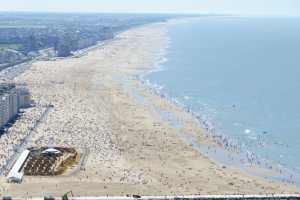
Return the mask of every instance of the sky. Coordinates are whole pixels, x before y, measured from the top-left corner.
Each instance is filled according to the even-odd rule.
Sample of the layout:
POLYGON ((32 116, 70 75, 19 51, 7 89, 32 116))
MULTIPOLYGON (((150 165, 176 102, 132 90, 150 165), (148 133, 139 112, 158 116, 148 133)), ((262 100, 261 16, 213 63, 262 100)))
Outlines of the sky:
POLYGON ((300 15, 300 0, 0 0, 0 11, 39 11, 62 12, 106 12, 129 13, 195 13, 204 14, 202 13, 217 14, 227 14, 250 15, 300 15))

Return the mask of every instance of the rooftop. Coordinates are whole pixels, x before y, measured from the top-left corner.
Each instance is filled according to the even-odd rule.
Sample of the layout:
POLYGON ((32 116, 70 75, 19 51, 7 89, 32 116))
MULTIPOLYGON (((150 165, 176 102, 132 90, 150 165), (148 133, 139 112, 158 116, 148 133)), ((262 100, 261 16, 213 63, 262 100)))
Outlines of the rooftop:
POLYGON ((2 95, 8 92, 16 87, 17 86, 13 83, 0 83, 0 95, 2 95))

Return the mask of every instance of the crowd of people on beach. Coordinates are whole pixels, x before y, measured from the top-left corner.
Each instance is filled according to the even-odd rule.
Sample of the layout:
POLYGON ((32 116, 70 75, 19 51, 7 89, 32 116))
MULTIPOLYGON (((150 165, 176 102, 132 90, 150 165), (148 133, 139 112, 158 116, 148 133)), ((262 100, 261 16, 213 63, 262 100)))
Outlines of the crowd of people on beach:
MULTIPOLYGON (((181 108, 186 112, 192 115, 198 122, 200 127, 206 130, 207 136, 212 138, 215 142, 218 148, 222 149, 227 157, 226 159, 233 161, 234 159, 238 162, 253 169, 257 167, 269 170, 278 174, 276 178, 280 180, 291 184, 295 184, 297 178, 300 179, 300 172, 293 168, 288 170, 281 165, 271 161, 272 160, 262 158, 253 152, 249 150, 253 146, 253 142, 247 143, 247 139, 242 142, 237 140, 233 141, 230 137, 220 133, 216 130, 214 125, 208 119, 196 112, 188 106, 174 98, 172 98, 162 92, 160 87, 153 85, 148 81, 141 79, 141 83, 150 87, 151 92, 160 97, 166 99, 177 106, 181 108)), ((266 139, 262 136, 258 135, 254 144, 256 147, 258 146, 263 148, 266 144, 266 139)), ((263 135, 268 134, 264 130, 263 135)), ((214 149, 213 154, 218 153, 214 149)), ((236 106, 234 104, 234 109, 236 106)))
POLYGON ((19 117, 12 126, 7 129, 0 137, 0 146, 1 146, 6 148, 1 148, 0 153, 0 175, 1 173, 5 173, 10 166, 10 161, 14 160, 14 157, 19 150, 20 150, 21 144, 25 142, 26 138, 32 131, 32 130, 36 123, 36 120, 42 115, 43 111, 44 110, 40 107, 33 107, 35 108, 30 108, 22 110, 19 117))
POLYGON ((75 147, 80 151, 84 151, 87 149, 93 153, 89 158, 89 162, 93 162, 97 163, 99 159, 104 160, 115 157, 109 154, 117 151, 116 145, 112 143, 112 135, 109 129, 104 129, 108 127, 101 123, 107 122, 106 118, 109 116, 100 108, 95 110, 89 101, 95 101, 93 98, 81 100, 77 102, 77 98, 72 97, 73 94, 66 91, 64 94, 58 94, 52 98, 55 103, 53 116, 51 112, 47 119, 47 123, 40 125, 37 131, 36 137, 32 145, 37 146, 58 146, 75 147), (64 112, 60 108, 60 103, 64 104, 64 112))
MULTIPOLYGON (((252 142, 247 143, 247 140, 243 140, 243 142, 236 140, 233 142, 229 137, 222 134, 218 134, 218 133, 213 127, 210 122, 201 118, 199 114, 195 114, 190 110, 186 110, 192 113, 198 120, 201 126, 206 130, 210 137, 212 137, 216 143, 221 149, 225 150, 229 160, 233 160, 234 158, 240 163, 253 169, 257 167, 262 169, 266 169, 276 173, 275 178, 281 180, 282 182, 286 182, 291 184, 295 184, 295 176, 294 174, 298 173, 293 169, 289 169, 289 170, 269 159, 262 158, 253 152, 249 150, 253 146, 252 142)), ((266 144, 262 137, 258 136, 255 146, 263 147, 266 144)), ((300 177, 300 174, 298 174, 298 181, 300 177)))

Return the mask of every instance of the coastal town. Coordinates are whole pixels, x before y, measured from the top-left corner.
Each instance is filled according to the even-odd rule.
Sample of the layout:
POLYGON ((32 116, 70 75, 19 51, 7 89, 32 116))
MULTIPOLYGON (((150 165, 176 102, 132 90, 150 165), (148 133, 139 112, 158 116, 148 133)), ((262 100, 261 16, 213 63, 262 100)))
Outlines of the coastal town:
MULTIPOLYGON (((239 169, 228 167, 200 152, 190 143, 181 138, 184 133, 188 133, 189 138, 194 138, 198 144, 222 147, 226 150, 228 141, 220 137, 209 136, 209 126, 205 123, 199 126, 199 121, 192 112, 175 104, 145 85, 139 78, 141 74, 151 70, 155 64, 161 57, 161 49, 165 49, 169 44, 167 33, 169 28, 190 19, 179 19, 168 16, 153 17, 129 16, 86 18, 87 27, 76 21, 76 15, 68 18, 72 20, 42 28, 25 30, 16 28, 0 30, 0 35, 6 33, 6 39, 12 35, 23 35, 14 41, 24 47, 28 47, 21 41, 30 39, 40 45, 29 50, 23 48, 13 50, 14 54, 22 54, 26 59, 0 60, 4 67, 0 74, 0 115, 1 122, 0 151, 0 197, 15 196, 20 197, 61 196, 70 190, 77 196, 121 196, 125 197, 156 196, 175 196, 194 195, 240 195, 251 194, 264 195, 279 194, 278 199, 285 198, 284 194, 294 194, 290 198, 298 198, 299 188, 292 184, 250 175, 239 169), (52 43, 46 44, 40 42, 56 36, 59 31, 64 39, 54 37, 52 43), (176 125, 169 119, 165 119, 162 114, 175 116, 176 125), (103 18, 103 24, 92 26, 94 22, 103 18), (40 52, 46 49, 46 56, 40 52), (69 27, 80 27, 75 30, 69 27)), ((257 168, 258 173, 273 174, 272 170, 257 168)), ((12 51, 12 46, 6 46, 6 51, 12 51)))

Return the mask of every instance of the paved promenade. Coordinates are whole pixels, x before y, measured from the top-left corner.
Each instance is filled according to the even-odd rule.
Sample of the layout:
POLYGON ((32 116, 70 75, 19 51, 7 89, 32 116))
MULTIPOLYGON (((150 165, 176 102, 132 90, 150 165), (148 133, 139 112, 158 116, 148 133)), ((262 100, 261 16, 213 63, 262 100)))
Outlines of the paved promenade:
MULTIPOLYGON (((294 194, 280 194, 276 195, 207 195, 185 196, 146 196, 138 197, 140 196, 130 197, 98 197, 68 197, 69 200, 138 200, 136 199, 145 200, 244 200, 242 199, 251 200, 298 200, 300 199, 300 195, 294 194)), ((44 197, 38 197, 36 198, 26 198, 28 200, 44 200, 44 197)), ((23 200, 24 198, 13 198, 13 200, 23 200)), ((61 197, 56 197, 52 199, 54 199, 59 200, 63 198, 61 197)))

